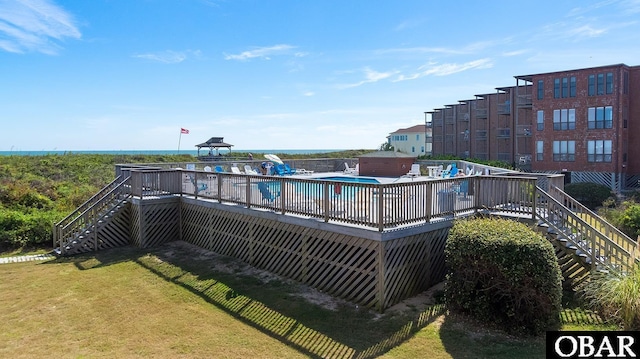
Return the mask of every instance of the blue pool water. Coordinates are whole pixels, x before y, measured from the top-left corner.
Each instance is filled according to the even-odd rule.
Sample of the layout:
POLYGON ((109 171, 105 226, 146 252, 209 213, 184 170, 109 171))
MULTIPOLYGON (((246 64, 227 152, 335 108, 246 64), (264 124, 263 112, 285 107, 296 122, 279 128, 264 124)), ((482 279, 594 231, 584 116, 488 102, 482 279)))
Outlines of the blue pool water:
POLYGON ((318 180, 335 181, 353 183, 368 183, 377 184, 381 183, 376 179, 374 178, 360 177, 356 177, 336 176, 330 176, 332 177, 328 177, 314 178, 318 180))
MULTIPOLYGON (((374 178, 356 177, 330 176, 332 177, 313 178, 316 180, 330 181, 327 188, 331 196, 353 197, 359 190, 359 188, 348 184, 353 183, 378 184, 380 182, 374 178)), ((297 182, 292 184, 296 191, 312 198, 323 198, 324 196, 325 183, 297 182)), ((281 192, 280 181, 269 181, 265 182, 271 193, 277 193, 281 192)))

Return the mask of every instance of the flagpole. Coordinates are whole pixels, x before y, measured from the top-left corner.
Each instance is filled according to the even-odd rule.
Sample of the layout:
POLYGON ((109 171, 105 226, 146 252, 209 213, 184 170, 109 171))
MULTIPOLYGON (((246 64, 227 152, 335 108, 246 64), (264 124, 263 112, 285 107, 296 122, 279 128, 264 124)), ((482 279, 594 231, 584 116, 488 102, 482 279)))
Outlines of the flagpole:
POLYGON ((182 128, 180 131, 178 146, 178 154, 180 150, 180 145, 182 132, 182 128))

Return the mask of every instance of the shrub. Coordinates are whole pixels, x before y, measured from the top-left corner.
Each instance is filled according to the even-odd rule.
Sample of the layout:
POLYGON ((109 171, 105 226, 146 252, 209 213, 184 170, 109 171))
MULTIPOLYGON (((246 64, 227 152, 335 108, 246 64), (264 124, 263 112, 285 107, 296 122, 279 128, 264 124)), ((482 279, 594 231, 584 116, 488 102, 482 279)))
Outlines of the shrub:
POLYGON ((475 219, 456 222, 450 232, 445 248, 445 253, 448 270, 445 292, 445 299, 449 309, 466 313, 483 322, 490 322, 508 331, 524 334, 540 334, 546 330, 558 328, 562 294, 561 274, 552 245, 542 237, 524 225, 513 221, 492 219, 475 219))
POLYGON ((51 243, 52 239, 52 225, 57 218, 61 215, 54 211, 33 211, 27 212, 16 210, 1 209, 0 212, 0 248, 6 248, 33 247, 51 243))
POLYGON ((606 318, 623 326, 625 330, 640 330, 640 265, 636 265, 635 270, 629 273, 606 272, 594 274, 590 281, 586 284, 583 290, 584 298, 588 304, 606 318))
POLYGON ((584 182, 585 183, 573 183, 565 185, 564 191, 590 209, 594 209, 599 206, 612 195, 611 189, 608 187, 600 184, 584 182))
POLYGON ((632 238, 635 238, 640 235, 640 204, 633 201, 626 201, 617 207, 610 207, 600 208, 598 212, 601 216, 605 217, 611 224, 618 228, 627 235, 632 238))

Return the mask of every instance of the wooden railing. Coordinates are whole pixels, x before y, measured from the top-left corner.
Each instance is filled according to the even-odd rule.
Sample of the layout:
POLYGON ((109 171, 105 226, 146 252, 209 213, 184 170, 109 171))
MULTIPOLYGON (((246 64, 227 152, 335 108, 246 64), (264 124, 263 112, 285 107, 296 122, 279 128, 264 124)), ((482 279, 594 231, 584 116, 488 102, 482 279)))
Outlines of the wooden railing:
POLYGON ((595 227, 598 223, 586 220, 552 195, 537 187, 536 196, 538 204, 537 217, 546 223, 560 236, 577 249, 576 253, 589 259, 591 270, 606 269, 620 271, 628 271, 633 268, 635 261, 633 251, 627 244, 620 244, 610 238, 595 227))
POLYGON ((128 199, 130 196, 130 179, 126 178, 123 182, 118 178, 71 214, 61 221, 55 224, 53 230, 53 234, 54 248, 59 248, 60 252, 64 255, 66 251, 66 247, 79 236, 87 231, 90 227, 94 226, 112 210, 128 199))
POLYGON ((555 186, 550 186, 549 194, 551 195, 566 207, 595 229, 624 249, 627 253, 634 253, 638 244, 631 238, 614 226, 582 204, 555 186))
POLYGON ((145 197, 168 195, 190 195, 196 198, 243 205, 248 208, 258 208, 284 213, 296 214, 328 221, 346 223, 375 228, 381 231, 402 225, 447 220, 455 216, 474 213, 480 210, 496 210, 517 215, 531 216, 535 203, 533 199, 536 178, 491 176, 470 176, 422 181, 382 184, 341 182, 283 176, 244 175, 175 169, 171 170, 132 170, 131 192, 134 196, 145 197))
POLYGON ((91 207, 101 198, 107 193, 117 186, 121 182, 121 178, 119 175, 118 177, 99 191, 86 201, 79 206, 79 207, 56 224, 58 226, 63 226, 70 222, 82 213, 91 207))

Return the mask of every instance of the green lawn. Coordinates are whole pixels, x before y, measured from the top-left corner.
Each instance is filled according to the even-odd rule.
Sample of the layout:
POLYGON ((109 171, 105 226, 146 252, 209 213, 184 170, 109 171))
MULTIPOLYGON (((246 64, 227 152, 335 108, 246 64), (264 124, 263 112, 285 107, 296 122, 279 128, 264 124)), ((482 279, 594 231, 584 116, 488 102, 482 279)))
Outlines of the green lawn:
MULTIPOLYGON (((128 247, 43 262, 0 264, 0 357, 14 358, 53 357, 93 358, 97 357, 220 358, 284 358, 307 357, 356 358, 376 357, 393 358, 544 358, 544 338, 518 339, 499 332, 490 330, 445 313, 440 305, 409 305, 403 310, 387 310, 383 315, 339 301, 295 283, 248 267, 227 257, 221 257, 177 242, 147 250, 128 247), (322 299, 335 306, 313 304, 322 299)), ((601 327, 598 320, 577 311, 564 311, 563 319, 569 329, 593 329, 601 327)))

